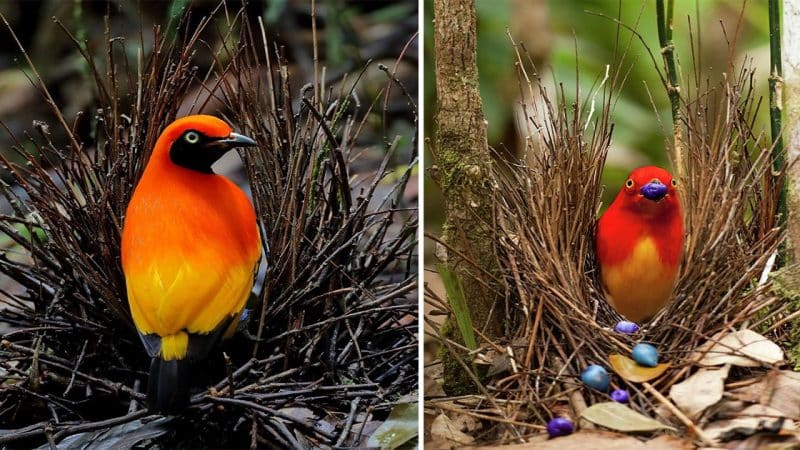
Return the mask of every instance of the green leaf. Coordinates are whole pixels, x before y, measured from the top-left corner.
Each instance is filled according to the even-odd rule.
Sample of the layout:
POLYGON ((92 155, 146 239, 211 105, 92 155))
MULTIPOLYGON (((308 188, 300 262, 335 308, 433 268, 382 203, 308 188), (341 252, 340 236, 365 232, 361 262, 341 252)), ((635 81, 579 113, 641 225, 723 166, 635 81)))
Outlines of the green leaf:
POLYGON ((386 421, 381 424, 373 433, 370 437, 367 443, 367 447, 378 447, 384 450, 392 450, 397 448, 414 438, 418 436, 418 403, 402 403, 394 407, 386 421))
POLYGON ((447 294, 447 298, 452 308, 458 326, 465 344, 471 351, 477 349, 477 344, 473 329, 469 307, 468 308, 461 283, 457 276, 443 265, 437 267, 447 294))
POLYGON ((583 411, 581 417, 591 422, 613 430, 625 432, 647 432, 664 429, 674 430, 674 428, 643 415, 622 404, 615 402, 604 402, 592 406, 583 411))

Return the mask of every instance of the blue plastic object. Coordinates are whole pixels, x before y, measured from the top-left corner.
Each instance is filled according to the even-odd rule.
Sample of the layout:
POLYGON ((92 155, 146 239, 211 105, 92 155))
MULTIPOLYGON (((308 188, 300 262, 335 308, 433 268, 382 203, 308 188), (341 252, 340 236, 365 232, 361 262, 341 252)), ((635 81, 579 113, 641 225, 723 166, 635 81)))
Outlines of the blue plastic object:
POLYGON ((649 367, 654 367, 658 365, 658 351, 652 344, 641 343, 634 346, 632 353, 632 357, 635 362, 642 366, 649 367))
POLYGON ((610 377, 606 369, 599 365, 590 365, 582 372, 581 377, 582 382, 593 389, 603 392, 607 392, 610 382, 610 377))

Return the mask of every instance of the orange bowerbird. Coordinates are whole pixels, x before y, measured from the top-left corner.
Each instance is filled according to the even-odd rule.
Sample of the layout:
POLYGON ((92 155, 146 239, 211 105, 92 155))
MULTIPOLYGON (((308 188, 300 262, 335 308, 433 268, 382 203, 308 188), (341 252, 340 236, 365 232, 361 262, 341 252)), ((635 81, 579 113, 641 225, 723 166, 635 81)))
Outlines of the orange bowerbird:
POLYGON ((165 128, 160 136, 128 206, 123 227, 121 247, 122 265, 126 280, 128 300, 134 322, 145 348, 152 359, 148 384, 148 400, 152 409, 167 412, 176 411, 187 403, 189 391, 188 373, 190 361, 204 358, 221 338, 224 331, 237 322, 254 283, 254 272, 261 254, 261 245, 253 206, 243 191, 228 179, 213 172, 211 165, 232 148, 257 145, 251 138, 232 132, 230 125, 214 116, 194 115, 178 119, 165 128))
POLYGON ((677 274, 682 251, 684 230, 682 210, 676 189, 677 183, 670 173, 659 167, 650 166, 634 169, 612 203, 599 220, 595 242, 602 283, 610 304, 622 315, 633 322, 650 318, 663 308, 671 297, 677 274))

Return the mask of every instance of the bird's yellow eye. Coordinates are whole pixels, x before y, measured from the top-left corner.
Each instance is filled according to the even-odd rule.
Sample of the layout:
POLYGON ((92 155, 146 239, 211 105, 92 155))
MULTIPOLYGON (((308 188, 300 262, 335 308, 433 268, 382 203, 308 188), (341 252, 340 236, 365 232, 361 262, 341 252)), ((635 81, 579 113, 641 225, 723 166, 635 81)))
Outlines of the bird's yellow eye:
POLYGON ((632 179, 628 179, 626 182, 625 186, 628 188, 632 188, 634 185, 634 181, 632 179))
POLYGON ((677 186, 677 182, 674 178, 671 182, 671 183, 673 187, 677 186))
POLYGON ((195 144, 199 142, 200 138, 199 134, 194 131, 190 131, 185 134, 184 139, 187 143, 191 144, 195 144))

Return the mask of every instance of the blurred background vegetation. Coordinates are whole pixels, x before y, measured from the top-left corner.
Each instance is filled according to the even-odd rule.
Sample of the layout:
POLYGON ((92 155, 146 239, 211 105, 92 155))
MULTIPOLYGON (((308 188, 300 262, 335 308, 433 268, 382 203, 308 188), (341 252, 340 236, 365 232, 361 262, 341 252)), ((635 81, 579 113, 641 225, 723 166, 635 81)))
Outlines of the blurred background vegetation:
MULTIPOLYGON (((587 0, 576 2, 549 0, 477 0, 478 28, 478 61, 484 112, 488 124, 489 144, 503 154, 517 154, 518 136, 513 116, 519 93, 514 64, 514 50, 508 37, 509 30, 515 41, 525 44, 546 83, 563 83, 568 99, 574 100, 577 71, 582 97, 601 79, 606 65, 613 62, 617 26, 610 18, 618 18, 626 25, 637 29, 661 65, 656 24, 655 1, 627 1, 587 0)), ((756 69, 758 92, 763 98, 756 128, 768 131, 768 78, 769 59, 767 2, 747 2, 742 16, 743 2, 738 0, 675 0, 674 40, 681 72, 681 86, 691 82, 693 70, 689 21, 691 20, 692 38, 701 58, 700 73, 713 83, 725 71, 729 45, 727 39, 733 40, 741 15, 740 34, 736 47, 736 63, 751 63, 756 69)), ((612 199, 629 171, 641 165, 652 164, 669 167, 665 152, 665 139, 671 140, 671 117, 669 100, 647 51, 639 40, 634 39, 627 59, 632 68, 612 115, 615 127, 604 175, 604 206, 612 199)), ((425 0, 425 66, 425 137, 432 137, 435 108, 435 82, 433 69, 432 0, 425 0)), ((425 230, 438 234, 443 218, 439 190, 429 178, 425 176, 425 230)), ((433 264, 432 245, 426 245, 426 261, 433 264)), ((621 41, 624 47, 631 33, 623 29, 621 41)), ((426 162, 430 162, 430 149, 426 149, 426 162)))
MULTIPOLYGON (((162 32, 174 34, 181 14, 190 9, 189 24, 198 24, 219 6, 222 0, 0 0, 0 12, 8 21, 68 121, 74 120, 79 112, 92 112, 97 100, 88 66, 74 45, 52 18, 57 18, 101 65, 105 60, 104 30, 108 27, 112 38, 125 42, 126 54, 114 55, 135 67, 139 42, 143 42, 145 59, 152 47, 155 25, 160 25, 162 32)), ((379 62, 392 69, 405 46, 409 45, 396 69, 398 76, 413 97, 417 97, 417 40, 410 40, 418 28, 417 0, 406 0, 389 2, 366 0, 316 0, 320 66, 326 67, 326 86, 336 89, 346 75, 351 84, 367 62, 373 60, 357 90, 361 100, 370 103, 385 89, 387 77, 378 67, 379 62)), ((313 66, 311 0, 227 0, 227 15, 232 18, 244 4, 250 17, 262 17, 269 39, 289 61, 293 94, 299 97, 300 88, 312 79, 313 66)), ((5 25, 0 22, 0 120, 14 135, 21 136, 23 131, 31 129, 34 120, 53 122, 53 115, 29 79, 32 75, 5 25)), ((382 96, 370 118, 377 127, 367 127, 362 139, 375 141, 378 153, 362 158, 368 168, 382 159, 382 127, 386 126, 386 135, 412 136, 414 126, 408 119, 408 104, 400 91, 395 88, 385 106, 382 96)), ((217 20, 202 36, 211 51, 218 48, 222 36, 229 32, 225 20, 217 20)), ((212 51, 194 54, 194 60, 203 75, 213 63, 212 51)), ((412 144, 410 138, 401 143, 398 162, 406 162, 412 144)), ((201 87, 197 83, 191 96, 182 100, 181 114, 185 114, 201 87)), ((11 147, 12 143, 8 133, 0 133, 0 149, 11 147)), ((206 113, 219 112, 222 105, 212 102, 206 113)))

